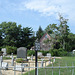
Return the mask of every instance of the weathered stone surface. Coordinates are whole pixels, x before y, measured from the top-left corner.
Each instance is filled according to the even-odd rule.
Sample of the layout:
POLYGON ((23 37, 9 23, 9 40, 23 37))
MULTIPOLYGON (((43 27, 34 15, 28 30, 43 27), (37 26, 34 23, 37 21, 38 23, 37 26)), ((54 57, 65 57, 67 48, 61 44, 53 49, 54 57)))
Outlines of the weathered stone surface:
POLYGON ((27 48, 23 47, 21 47, 17 49, 17 58, 23 58, 27 59, 27 48))

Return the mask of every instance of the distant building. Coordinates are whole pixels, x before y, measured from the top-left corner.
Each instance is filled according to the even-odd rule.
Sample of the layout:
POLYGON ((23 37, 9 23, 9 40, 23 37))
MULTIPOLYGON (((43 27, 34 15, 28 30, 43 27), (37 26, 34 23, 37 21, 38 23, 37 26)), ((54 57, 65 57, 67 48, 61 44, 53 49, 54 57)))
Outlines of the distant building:
POLYGON ((41 51, 42 50, 51 50, 49 49, 53 47, 52 46, 53 42, 52 42, 55 37, 55 35, 54 34, 50 34, 50 35, 47 33, 46 33, 41 37, 40 42, 41 51), (50 40, 51 40, 51 41, 50 42, 50 40))

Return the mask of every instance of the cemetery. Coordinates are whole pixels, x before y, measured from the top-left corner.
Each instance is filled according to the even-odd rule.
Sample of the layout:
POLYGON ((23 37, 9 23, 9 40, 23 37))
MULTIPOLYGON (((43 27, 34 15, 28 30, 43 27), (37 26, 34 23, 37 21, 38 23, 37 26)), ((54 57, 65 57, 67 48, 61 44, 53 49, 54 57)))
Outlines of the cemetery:
MULTIPOLYGON (((14 75, 15 72, 16 72, 16 75, 18 75, 21 74, 21 72, 23 72, 23 74, 27 72, 35 69, 35 56, 31 55, 30 57, 29 56, 27 57, 27 49, 23 47, 21 47, 17 49, 17 56, 14 56, 12 52, 11 55, 3 55, 3 56, 0 56, 0 66, 2 70, 1 71, 3 75, 14 75), (16 60, 18 60, 18 59, 23 59, 21 61, 25 60, 24 61, 27 61, 27 62, 16 62, 16 60), (7 58, 9 57, 10 59, 6 59, 7 60, 3 59, 5 57, 7 58), (34 67, 34 68, 26 68, 26 67, 34 67), (4 70, 5 70, 5 71, 4 70)), ((38 56, 40 56, 41 57, 41 59, 38 59, 38 67, 44 67, 47 66, 52 63, 51 60, 48 59, 51 58, 51 55, 50 56, 43 56, 41 52, 38 52, 38 56), (48 62, 50 61, 51 63, 48 62), (44 60, 46 60, 44 61, 44 60), (46 58, 46 59, 45 58, 46 58)))
MULTIPOLYGON (((47 27, 43 30, 41 26, 39 26, 38 31, 37 29, 35 26, 35 32, 32 27, 23 27, 19 24, 18 26, 16 22, 2 22, 0 25, 0 75, 75 75, 75 34, 71 33, 68 25, 67 24, 68 19, 66 19, 61 15, 59 15, 59 20, 58 18, 59 24, 54 23, 52 24, 47 25, 47 27)), ((37 22, 34 19, 35 23, 37 22)), ((31 23, 32 21, 30 17, 31 23)), ((13 3, 12 6, 14 5, 13 3)), ((33 9, 32 7, 31 9, 33 9)), ((38 18, 37 20, 39 20, 38 18)), ((35 25, 36 27, 36 23, 35 25)))
MULTIPOLYGON (((0 66, 1 70, 0 74, 5 75, 35 75, 35 56, 32 54, 31 56, 27 56, 27 48, 23 47, 21 47, 17 49, 17 55, 14 55, 12 52, 11 55, 7 55, 6 50, 6 48, 4 52, 6 53, 2 56, 0 56, 0 66)), ((75 61, 75 60, 72 59, 75 57, 61 57, 51 56, 51 54, 50 53, 46 53, 45 57, 42 52, 37 52, 37 56, 38 62, 37 68, 38 74, 36 75, 43 75, 41 74, 50 75, 50 73, 53 75, 63 75, 62 71, 63 73, 64 71, 64 74, 71 74, 69 75, 74 74, 74 69, 71 67, 74 67, 75 61), (67 70, 69 72, 67 73, 66 72, 67 70), (72 60, 69 62, 67 61, 72 60), (62 68, 63 66, 64 68, 65 69, 62 68), (69 68, 68 66, 69 64, 69 68), (70 73, 69 71, 70 69, 70 73), (53 68, 55 69, 52 69, 53 68), (66 71, 65 70, 66 68, 66 71)))

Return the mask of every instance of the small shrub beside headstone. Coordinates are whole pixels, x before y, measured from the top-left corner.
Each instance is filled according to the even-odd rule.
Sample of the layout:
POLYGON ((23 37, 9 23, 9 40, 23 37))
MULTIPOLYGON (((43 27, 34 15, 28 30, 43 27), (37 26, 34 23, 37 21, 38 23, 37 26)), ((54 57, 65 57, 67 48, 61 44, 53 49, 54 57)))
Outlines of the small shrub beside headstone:
POLYGON ((21 58, 19 58, 15 60, 17 61, 15 62, 20 63, 27 63, 28 61, 29 60, 25 60, 21 58))

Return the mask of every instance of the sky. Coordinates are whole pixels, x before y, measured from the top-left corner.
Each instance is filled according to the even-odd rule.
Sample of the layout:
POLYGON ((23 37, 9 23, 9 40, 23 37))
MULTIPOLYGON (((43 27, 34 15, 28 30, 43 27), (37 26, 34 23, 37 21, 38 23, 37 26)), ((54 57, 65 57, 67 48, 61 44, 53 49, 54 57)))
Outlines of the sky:
POLYGON ((71 32, 75 34, 75 0, 0 0, 0 23, 7 21, 6 22, 12 21, 10 22, 16 22, 18 26, 20 23, 22 26, 23 27, 32 27, 34 31, 37 31, 39 27, 40 26, 41 26, 43 30, 50 24, 51 24, 55 23, 59 25, 59 15, 58 17, 59 13, 66 19, 70 19, 68 21, 68 25, 71 32))

